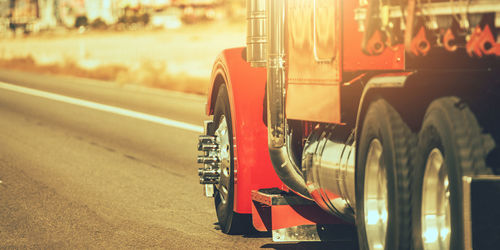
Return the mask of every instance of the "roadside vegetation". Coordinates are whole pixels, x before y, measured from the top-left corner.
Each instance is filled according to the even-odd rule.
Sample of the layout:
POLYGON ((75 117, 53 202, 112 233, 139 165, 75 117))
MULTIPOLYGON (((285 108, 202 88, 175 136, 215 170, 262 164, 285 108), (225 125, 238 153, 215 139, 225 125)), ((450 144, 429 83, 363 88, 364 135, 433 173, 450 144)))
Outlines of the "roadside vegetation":
POLYGON ((226 21, 218 21, 187 25, 174 29, 151 29, 129 30, 124 31, 91 29, 87 30, 57 31, 41 32, 35 35, 0 38, 0 68, 51 74, 59 74, 113 81, 124 84, 136 84, 153 87, 198 94, 205 94, 207 90, 212 64, 219 52, 226 48, 244 46, 245 42, 245 27, 243 21, 230 22, 226 21))

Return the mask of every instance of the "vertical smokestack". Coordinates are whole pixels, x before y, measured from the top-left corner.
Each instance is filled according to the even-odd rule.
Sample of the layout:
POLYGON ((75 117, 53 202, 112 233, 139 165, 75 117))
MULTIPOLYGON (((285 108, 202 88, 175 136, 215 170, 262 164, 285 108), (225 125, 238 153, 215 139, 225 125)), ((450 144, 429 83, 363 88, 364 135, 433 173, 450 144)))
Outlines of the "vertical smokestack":
POLYGON ((285 142, 284 90, 285 86, 284 57, 284 0, 268 0, 267 17, 268 42, 267 47, 268 52, 267 63, 267 85, 268 117, 269 139, 269 146, 278 148, 281 147, 285 144, 285 142))
POLYGON ((276 173, 283 182, 287 186, 298 194, 306 198, 310 198, 304 179, 300 170, 292 155, 287 144, 287 131, 285 115, 285 81, 284 58, 285 54, 284 47, 285 8, 285 0, 268 0, 267 11, 267 34, 268 39, 267 48, 267 101, 269 153, 276 173))
POLYGON ((247 0, 247 60, 251 65, 253 67, 266 67, 267 49, 267 37, 266 14, 266 0, 247 0))

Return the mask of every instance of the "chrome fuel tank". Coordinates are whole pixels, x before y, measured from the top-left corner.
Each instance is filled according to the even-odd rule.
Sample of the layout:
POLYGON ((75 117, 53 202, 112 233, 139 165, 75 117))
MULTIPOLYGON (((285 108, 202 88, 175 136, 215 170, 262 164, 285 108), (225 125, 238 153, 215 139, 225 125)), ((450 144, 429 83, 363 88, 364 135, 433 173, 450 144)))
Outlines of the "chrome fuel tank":
POLYGON ((302 168, 305 178, 307 189, 317 204, 325 210, 334 214, 348 221, 354 222, 355 198, 355 148, 353 134, 349 129, 343 126, 332 125, 314 131, 308 139, 305 145, 302 161, 302 168))

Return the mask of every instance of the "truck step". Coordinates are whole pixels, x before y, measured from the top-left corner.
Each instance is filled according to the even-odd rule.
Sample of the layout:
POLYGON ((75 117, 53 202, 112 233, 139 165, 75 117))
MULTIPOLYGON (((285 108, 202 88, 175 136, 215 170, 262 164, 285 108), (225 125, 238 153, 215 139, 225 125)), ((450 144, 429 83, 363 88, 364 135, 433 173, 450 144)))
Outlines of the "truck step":
POLYGON ((285 192, 277 188, 271 188, 269 189, 253 190, 251 194, 252 200, 269 206, 278 205, 313 205, 316 204, 312 201, 301 197, 292 193, 285 192))
POLYGON ((342 242, 356 242, 356 231, 354 225, 348 223, 333 215, 329 214, 320 208, 317 204, 310 200, 301 197, 293 193, 283 191, 277 188, 253 190, 251 194, 252 200, 252 215, 254 227, 259 231, 271 231, 274 242, 315 242, 319 241, 342 242))

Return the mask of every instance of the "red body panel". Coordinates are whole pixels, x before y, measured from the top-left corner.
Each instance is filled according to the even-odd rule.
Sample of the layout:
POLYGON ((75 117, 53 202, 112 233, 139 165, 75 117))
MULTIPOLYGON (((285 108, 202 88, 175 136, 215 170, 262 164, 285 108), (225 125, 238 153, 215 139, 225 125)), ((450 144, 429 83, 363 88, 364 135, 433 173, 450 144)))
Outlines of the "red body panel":
POLYGON ((262 68, 253 68, 242 58, 243 48, 227 49, 221 53, 214 64, 206 111, 207 115, 212 115, 215 103, 212 99, 216 97, 218 89, 218 77, 222 77, 227 87, 232 117, 234 150, 235 184, 235 196, 234 211, 240 213, 251 213, 251 190, 258 190, 264 188, 279 187, 284 186, 275 172, 269 157, 267 138, 267 128, 263 121, 263 108, 266 79, 266 70, 262 68))
POLYGON ((267 231, 304 225, 327 224, 349 224, 326 212, 316 205, 275 205, 271 206, 263 205, 257 202, 252 203, 253 226, 259 231, 267 231))
POLYGON ((293 227, 305 225, 326 224, 348 224, 339 218, 331 215, 323 210, 317 205, 309 201, 304 202, 299 200, 290 199, 280 195, 274 194, 264 194, 257 191, 252 191, 252 218, 254 227, 259 231, 269 231, 277 229, 293 227), (283 202, 276 201, 281 199, 283 202))
POLYGON ((342 1, 343 9, 343 48, 341 48, 343 53, 343 71, 354 71, 377 70, 404 70, 405 66, 405 53, 404 46, 400 45, 390 48, 386 48, 380 55, 372 56, 367 55, 362 52, 362 43, 363 33, 358 30, 359 25, 355 19, 355 10, 360 3, 357 1, 342 1))

